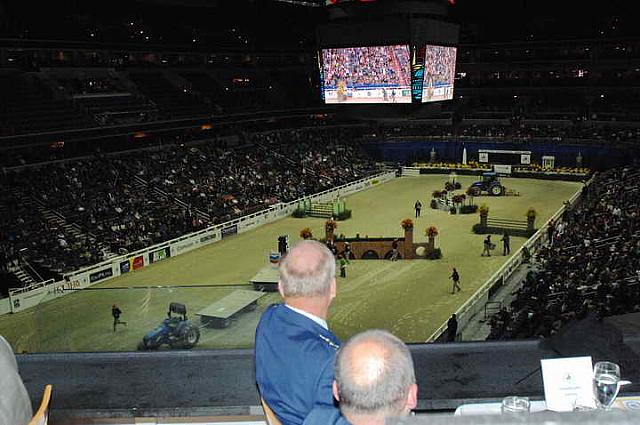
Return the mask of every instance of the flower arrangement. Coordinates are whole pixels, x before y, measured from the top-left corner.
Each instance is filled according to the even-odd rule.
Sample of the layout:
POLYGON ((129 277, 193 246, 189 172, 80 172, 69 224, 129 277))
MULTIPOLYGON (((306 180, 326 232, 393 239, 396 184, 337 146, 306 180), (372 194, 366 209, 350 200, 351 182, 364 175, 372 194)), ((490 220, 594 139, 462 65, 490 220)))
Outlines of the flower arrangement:
POLYGON ((337 222, 335 220, 331 219, 330 219, 325 222, 325 229, 328 231, 335 230, 338 226, 337 222))
POLYGON ((439 232, 438 233, 438 229, 434 226, 429 226, 425 231, 425 235, 430 238, 437 236, 439 232))
POLYGON ((480 215, 484 215, 484 216, 488 215, 489 209, 489 208, 486 204, 482 204, 479 208, 478 210, 479 210, 480 215))
POLYGON ((537 215, 537 211, 533 208, 529 208, 527 211, 526 216, 529 219, 535 219, 537 215))
POLYGON ((409 229, 413 228, 414 226, 413 220, 409 218, 405 218, 407 219, 402 220, 401 224, 402 228, 406 230, 409 229))
POLYGON ((460 204, 464 202, 466 198, 466 195, 462 194, 460 194, 452 197, 452 202, 455 204, 460 204))
POLYGON ((413 163, 413 167, 430 168, 436 168, 440 169, 444 168, 451 169, 478 169, 487 170, 491 169, 491 166, 487 164, 481 164, 477 162, 473 161, 469 161, 465 164, 454 162, 437 162, 433 163, 417 162, 413 163))
POLYGON ((300 237, 303 239, 308 240, 306 239, 311 239, 313 236, 311 229, 308 227, 304 227, 300 232, 300 237))

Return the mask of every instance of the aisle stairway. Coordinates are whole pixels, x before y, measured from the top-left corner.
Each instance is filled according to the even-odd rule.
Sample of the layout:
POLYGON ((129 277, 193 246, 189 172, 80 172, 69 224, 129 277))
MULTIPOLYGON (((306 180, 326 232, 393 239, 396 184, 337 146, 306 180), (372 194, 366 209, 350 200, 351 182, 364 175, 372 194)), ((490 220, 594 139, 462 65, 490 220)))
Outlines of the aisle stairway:
POLYGON ((24 288, 37 283, 35 279, 19 264, 19 265, 12 267, 11 271, 21 283, 24 288))

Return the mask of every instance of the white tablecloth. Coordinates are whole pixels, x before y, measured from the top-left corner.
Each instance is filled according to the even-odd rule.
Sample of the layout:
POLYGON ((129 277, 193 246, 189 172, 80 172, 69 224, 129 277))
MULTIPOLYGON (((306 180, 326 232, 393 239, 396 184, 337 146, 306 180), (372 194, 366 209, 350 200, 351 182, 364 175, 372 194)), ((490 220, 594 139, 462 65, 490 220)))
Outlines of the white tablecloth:
MULTIPOLYGON (((501 414, 501 403, 478 403, 474 404, 465 404, 458 407, 453 415, 459 416, 468 415, 480 415, 501 414)), ((546 410, 546 405, 545 401, 531 401, 530 408, 530 412, 538 412, 546 410)))

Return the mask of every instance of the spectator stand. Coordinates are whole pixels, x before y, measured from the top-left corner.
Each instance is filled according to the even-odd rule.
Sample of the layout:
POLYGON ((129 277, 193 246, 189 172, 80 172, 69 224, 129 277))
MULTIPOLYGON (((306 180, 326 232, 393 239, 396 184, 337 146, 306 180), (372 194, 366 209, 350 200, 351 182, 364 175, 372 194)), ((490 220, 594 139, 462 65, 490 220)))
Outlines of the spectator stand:
POLYGON ((490 339, 503 339, 537 337, 548 337, 556 333, 564 324, 583 317, 589 313, 595 313, 599 318, 640 311, 639 264, 640 232, 637 213, 638 199, 637 185, 640 177, 637 167, 609 170, 595 177, 592 184, 584 190, 583 201, 571 210, 563 222, 558 222, 547 231, 550 243, 538 252, 536 265, 529 271, 522 285, 516 292, 509 311, 505 310, 493 317, 490 339))

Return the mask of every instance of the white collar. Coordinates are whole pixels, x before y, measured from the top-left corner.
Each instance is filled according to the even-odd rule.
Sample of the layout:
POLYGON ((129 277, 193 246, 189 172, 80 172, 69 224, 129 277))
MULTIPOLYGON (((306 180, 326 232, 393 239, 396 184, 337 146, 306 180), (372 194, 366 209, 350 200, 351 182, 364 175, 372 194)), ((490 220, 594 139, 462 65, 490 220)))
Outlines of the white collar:
POLYGON ((287 304, 285 304, 286 307, 312 320, 321 326, 325 329, 328 330, 328 326, 326 321, 323 319, 319 317, 300 309, 294 307, 287 304))

